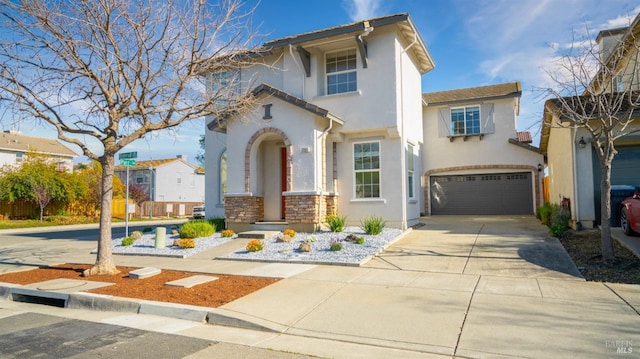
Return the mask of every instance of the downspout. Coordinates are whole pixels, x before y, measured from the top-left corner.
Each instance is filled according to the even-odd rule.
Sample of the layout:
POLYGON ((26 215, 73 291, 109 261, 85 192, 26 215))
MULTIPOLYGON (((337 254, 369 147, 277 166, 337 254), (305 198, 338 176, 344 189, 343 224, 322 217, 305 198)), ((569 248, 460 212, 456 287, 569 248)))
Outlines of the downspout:
MULTIPOLYGON (((325 191, 326 173, 326 137, 331 130, 333 126, 333 120, 329 117, 329 126, 322 132, 321 137, 321 147, 322 151, 321 158, 321 178, 319 186, 320 190, 319 197, 323 196, 325 191)), ((321 207, 319 204, 317 208, 318 214, 318 220, 321 221, 321 207)), ((326 208, 326 202, 325 205, 326 208)))
POLYGON ((414 34, 414 40, 406 48, 402 49, 400 59, 400 101, 400 122, 401 130, 400 128, 401 138, 401 175, 402 181, 401 192, 401 196, 403 200, 402 206, 402 218, 403 222, 402 229, 407 230, 407 206, 408 202, 407 193, 406 168, 406 160, 405 142, 406 142, 404 121, 405 123, 404 112, 404 97, 403 74, 403 60, 402 56, 414 45, 417 43, 417 34, 414 34))

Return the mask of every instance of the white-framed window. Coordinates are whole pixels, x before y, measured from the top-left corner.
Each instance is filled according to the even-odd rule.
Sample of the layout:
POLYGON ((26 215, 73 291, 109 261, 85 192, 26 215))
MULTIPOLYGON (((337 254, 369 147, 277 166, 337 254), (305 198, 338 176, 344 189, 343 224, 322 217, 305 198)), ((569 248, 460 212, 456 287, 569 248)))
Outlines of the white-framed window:
POLYGON ((480 134, 480 106, 469 106, 467 107, 451 108, 450 111, 451 134, 454 136, 470 135, 475 134, 480 134))
POLYGON ((357 76, 356 50, 355 48, 330 52, 325 54, 325 67, 327 90, 327 95, 358 91, 357 90, 357 76))
POLYGON ((376 141, 372 142, 353 143, 354 165, 354 188, 355 198, 361 199, 372 198, 380 198, 380 142, 376 141))
POLYGON ((219 193, 220 203, 224 204, 224 196, 227 191, 227 154, 226 149, 220 157, 219 168, 219 181, 220 179, 219 193))
POLYGON ((177 184, 182 184, 182 172, 177 172, 176 181, 177 184))
POLYGON ((407 155, 406 161, 407 175, 407 193, 409 199, 415 199, 414 182, 414 172, 415 168, 414 153, 414 146, 411 144, 407 144, 407 151, 406 155, 407 155))
POLYGON ((16 163, 21 163, 23 160, 23 155, 25 155, 21 152, 16 152, 15 157, 16 155, 16 160, 15 158, 16 163))
POLYGON ((240 93, 238 78, 239 78, 239 71, 231 69, 217 72, 210 74, 210 85, 211 95, 217 98, 216 104, 222 107, 229 105, 235 96, 240 93))

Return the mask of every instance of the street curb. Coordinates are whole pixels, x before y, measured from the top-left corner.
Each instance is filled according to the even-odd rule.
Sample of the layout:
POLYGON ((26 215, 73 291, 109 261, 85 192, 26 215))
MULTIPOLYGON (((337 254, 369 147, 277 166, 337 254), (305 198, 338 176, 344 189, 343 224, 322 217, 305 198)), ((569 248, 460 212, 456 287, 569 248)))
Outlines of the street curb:
POLYGON ((26 288, 15 284, 0 282, 0 299, 21 302, 52 305, 64 308, 142 314, 153 315, 193 321, 215 325, 281 333, 288 329, 288 327, 244 314, 217 308, 212 308, 180 304, 133 299, 100 294, 79 292, 71 293, 52 292, 26 288))

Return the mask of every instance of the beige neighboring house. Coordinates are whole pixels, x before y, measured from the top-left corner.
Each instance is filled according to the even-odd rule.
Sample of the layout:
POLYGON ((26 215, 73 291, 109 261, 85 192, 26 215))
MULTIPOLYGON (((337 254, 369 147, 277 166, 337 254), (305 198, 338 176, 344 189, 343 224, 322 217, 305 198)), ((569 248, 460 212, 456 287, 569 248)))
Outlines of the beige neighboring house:
MULTIPOLYGON (((556 115, 560 106, 558 99, 546 100, 544 110, 540 150, 547 160, 550 202, 559 204, 562 199, 568 199, 571 205, 572 227, 577 228, 593 228, 601 223, 600 192, 601 174, 599 160, 592 145, 593 141, 588 130, 584 128, 575 128, 570 126, 556 115)), ((629 27, 600 31, 596 40, 598 44, 602 62, 608 67, 599 69, 600 76, 595 76, 591 84, 593 91, 603 90, 607 93, 631 90, 636 91, 640 90, 640 70, 634 62, 638 61, 637 49, 632 44, 640 37, 640 15, 637 15, 629 27), (614 61, 615 57, 610 54, 625 49, 626 56, 622 61, 614 61)), ((611 168, 611 185, 640 187, 640 118, 636 118, 632 124, 626 128, 629 133, 615 142, 615 147, 618 153, 614 158, 611 168)), ((612 198, 612 226, 619 226, 618 208, 616 204, 621 198, 612 198)))
POLYGON ((21 163, 26 160, 30 152, 40 155, 52 163, 55 163, 59 172, 73 172, 73 162, 77 154, 57 140, 37 137, 25 136, 16 131, 5 131, 0 134, 0 167, 7 165, 12 166, 20 166, 21 163))
MULTIPOLYGON (((139 184, 143 185, 147 192, 151 194, 151 200, 155 202, 192 202, 203 203, 205 192, 205 173, 203 168, 189 163, 184 155, 180 155, 174 158, 153 160, 137 161, 135 166, 129 167, 129 184, 139 184)), ((115 166, 115 173, 124 184, 126 184, 126 166, 115 166)))
POLYGON ((542 204, 542 165, 544 161, 537 147, 531 146, 532 138, 530 132, 517 132, 517 118, 522 90, 519 82, 428 93, 423 94, 424 141, 422 160, 425 208, 426 214, 467 215, 493 215, 497 214, 530 215, 542 204))

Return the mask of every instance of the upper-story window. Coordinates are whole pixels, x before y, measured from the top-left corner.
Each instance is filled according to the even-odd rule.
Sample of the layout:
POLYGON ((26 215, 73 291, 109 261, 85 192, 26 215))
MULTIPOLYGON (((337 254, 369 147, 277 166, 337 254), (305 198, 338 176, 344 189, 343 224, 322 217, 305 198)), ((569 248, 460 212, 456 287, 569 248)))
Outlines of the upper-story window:
POLYGON ((454 136, 465 135, 480 134, 480 106, 468 106, 470 107, 452 108, 451 111, 451 134, 454 136))
POLYGON ((618 92, 623 92, 624 90, 623 74, 622 73, 618 73, 620 74, 617 74, 614 80, 614 82, 615 90, 618 92))
POLYGON ((325 55, 327 88, 327 95, 357 91, 356 50, 354 49, 349 49, 326 53, 325 55))
POLYGON ((217 101, 216 102, 222 106, 229 105, 233 98, 237 96, 240 92, 238 79, 240 73, 236 70, 228 70, 214 73, 211 74, 210 79, 210 84, 211 96, 215 97, 217 101))
POLYGON ((16 155, 16 163, 19 163, 23 161, 23 153, 21 152, 16 152, 15 157, 16 155))

